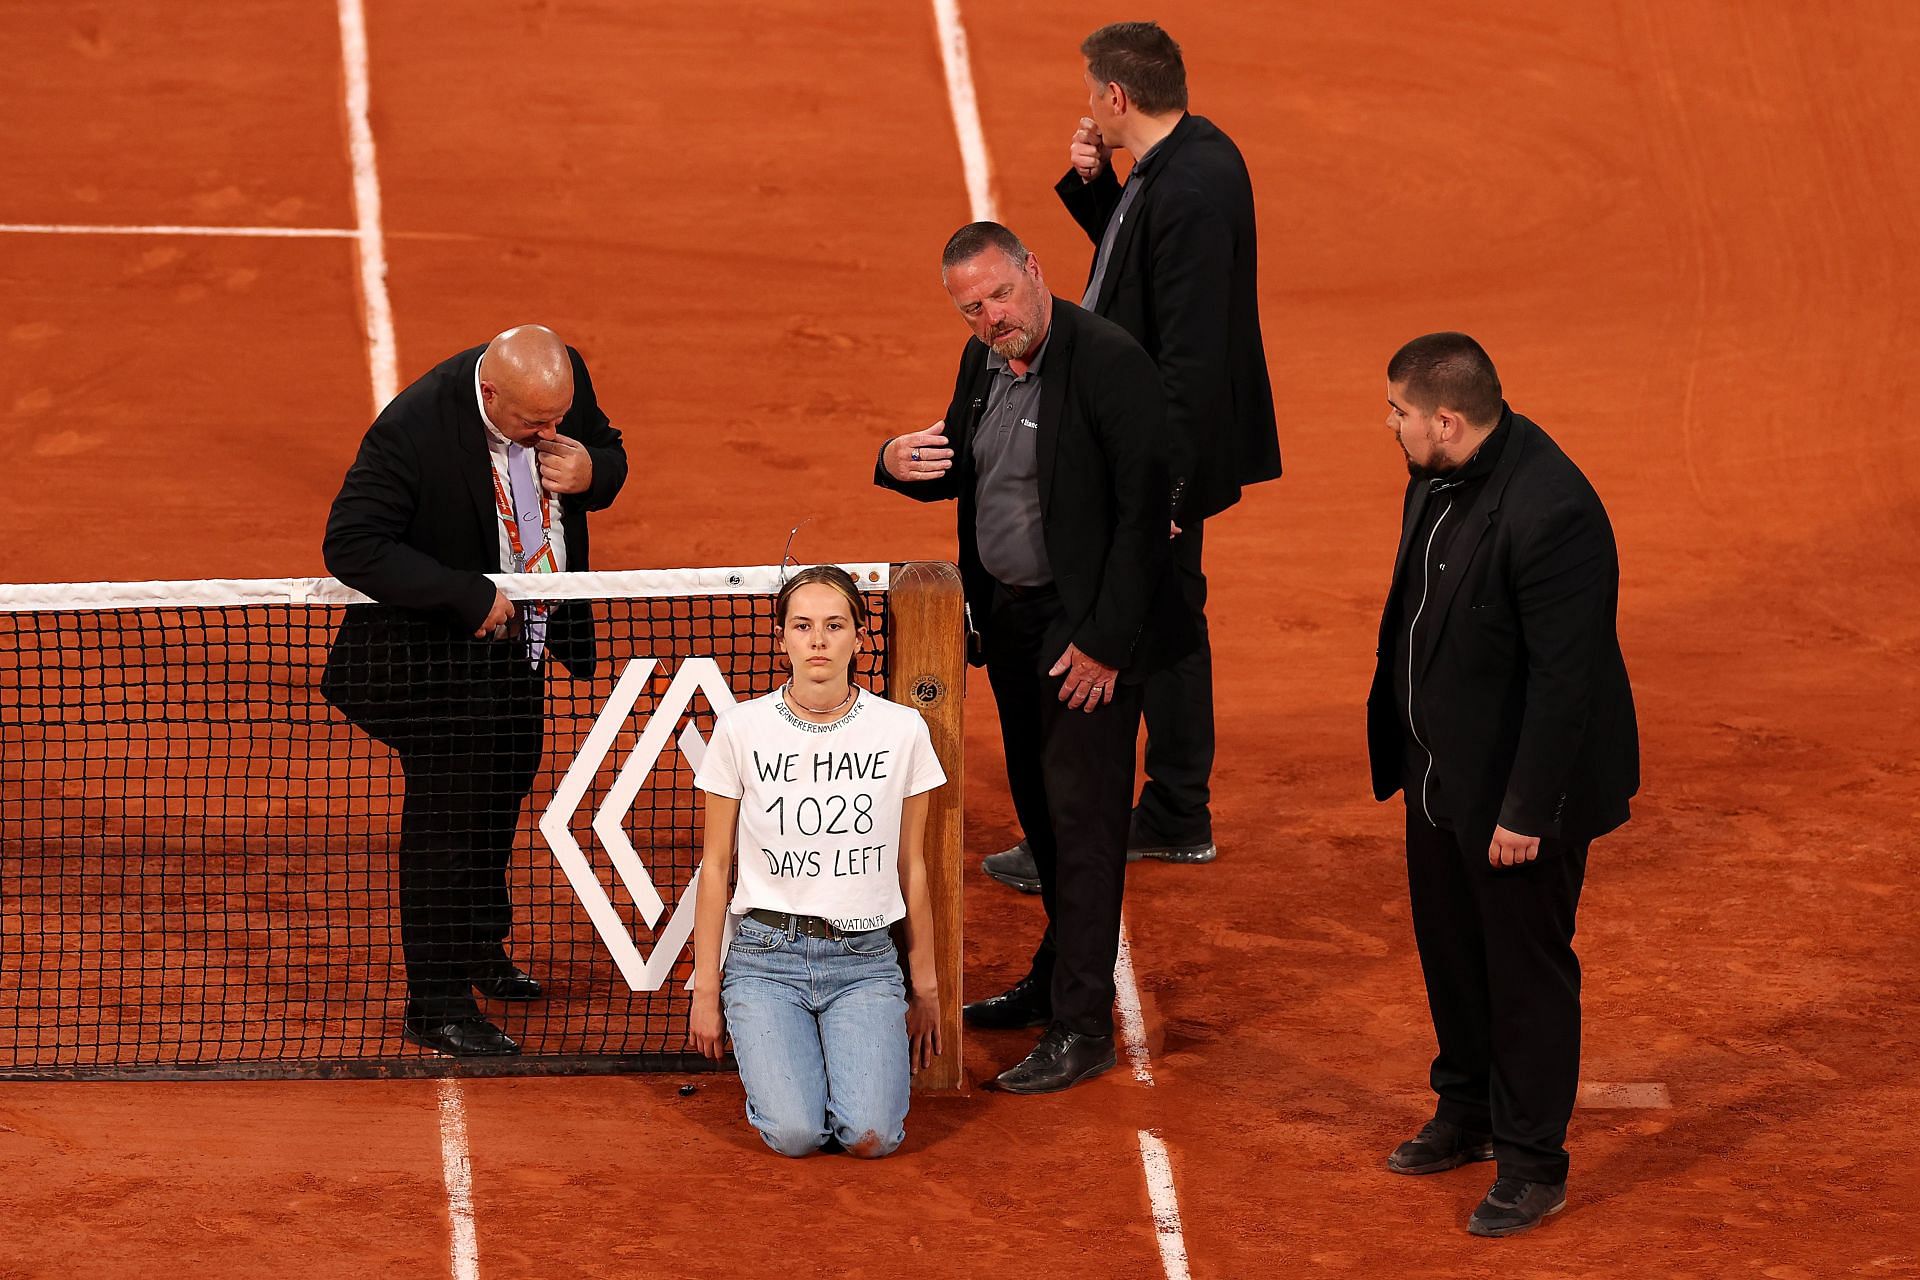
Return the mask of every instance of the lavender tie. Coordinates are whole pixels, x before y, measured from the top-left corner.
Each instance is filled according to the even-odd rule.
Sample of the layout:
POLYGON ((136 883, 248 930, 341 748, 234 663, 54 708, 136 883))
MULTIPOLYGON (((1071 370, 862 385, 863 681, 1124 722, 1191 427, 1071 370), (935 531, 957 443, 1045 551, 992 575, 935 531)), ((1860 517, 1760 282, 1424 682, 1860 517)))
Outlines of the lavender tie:
MULTIPOLYGON (((533 471, 533 450, 511 442, 508 446, 508 468, 512 500, 523 558, 514 570, 525 573, 546 545, 546 534, 542 527, 540 493, 533 471)), ((520 607, 523 633, 527 641, 530 660, 538 661, 542 654, 547 623, 544 609, 522 603, 520 607)))

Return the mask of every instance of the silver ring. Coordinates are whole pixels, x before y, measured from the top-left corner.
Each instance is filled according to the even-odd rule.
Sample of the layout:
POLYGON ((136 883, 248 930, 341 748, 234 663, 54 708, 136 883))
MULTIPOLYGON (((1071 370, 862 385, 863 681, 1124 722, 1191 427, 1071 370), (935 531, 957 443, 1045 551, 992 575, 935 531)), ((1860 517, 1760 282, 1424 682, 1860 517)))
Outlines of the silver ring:
POLYGON ((910 457, 913 462, 920 462, 920 452, 918 448, 912 448, 910 457))

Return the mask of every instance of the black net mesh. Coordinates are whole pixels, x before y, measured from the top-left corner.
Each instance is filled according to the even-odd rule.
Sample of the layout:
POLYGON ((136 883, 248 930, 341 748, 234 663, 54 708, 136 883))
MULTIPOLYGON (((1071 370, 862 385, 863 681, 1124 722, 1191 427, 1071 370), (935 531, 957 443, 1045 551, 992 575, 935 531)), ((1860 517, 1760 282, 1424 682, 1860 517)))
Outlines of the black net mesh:
MULTIPOLYGON (((537 823, 630 662, 657 662, 611 744, 565 824, 643 956, 651 957, 699 860, 701 802, 686 753, 712 732, 713 708, 695 693, 620 824, 667 909, 651 927, 616 873, 592 820, 685 659, 709 658, 736 699, 761 695, 784 679, 767 594, 582 601, 555 613, 537 673, 520 638, 478 642, 373 606, 184 607, 0 613, 0 1076, 373 1074, 468 1069, 533 1071, 694 1066, 685 1053, 691 949, 684 947, 656 990, 630 990, 537 823), (402 1039, 402 1016, 447 1017, 470 1001, 523 1046, 517 1059, 445 1059, 402 1039), (503 950, 545 986, 540 1000, 499 1002, 469 985, 503 950)), ((866 594, 871 643, 858 661, 861 684, 884 694, 888 622, 885 593, 866 594)))

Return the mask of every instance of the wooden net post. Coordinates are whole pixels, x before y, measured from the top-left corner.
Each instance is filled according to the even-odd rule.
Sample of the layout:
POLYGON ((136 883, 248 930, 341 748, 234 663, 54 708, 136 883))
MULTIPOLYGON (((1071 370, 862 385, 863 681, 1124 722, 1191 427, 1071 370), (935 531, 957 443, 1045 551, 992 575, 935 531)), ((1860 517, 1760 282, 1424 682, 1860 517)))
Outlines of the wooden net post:
POLYGON ((965 1091, 961 1034, 963 906, 962 812, 964 788, 962 703, 965 673, 962 587, 957 568, 945 562, 910 562, 893 566, 889 594, 890 626, 887 683, 890 699, 919 710, 928 724, 931 741, 949 781, 931 800, 924 848, 934 915, 938 975, 943 998, 942 1055, 914 1080, 915 1091, 965 1091))

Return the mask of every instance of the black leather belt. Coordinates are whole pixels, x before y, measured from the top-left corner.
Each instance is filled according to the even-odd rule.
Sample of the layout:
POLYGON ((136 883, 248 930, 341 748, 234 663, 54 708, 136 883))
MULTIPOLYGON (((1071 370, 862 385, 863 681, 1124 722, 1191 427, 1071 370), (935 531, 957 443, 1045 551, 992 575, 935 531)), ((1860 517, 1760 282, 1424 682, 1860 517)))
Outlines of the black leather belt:
POLYGON ((1058 594, 1055 583, 1050 582, 1036 586, 1019 586, 1003 583, 998 584, 1001 590, 1011 599, 1018 600, 1037 599, 1058 594))
POLYGON ((822 917, 785 913, 762 909, 751 909, 746 913, 749 918, 783 932, 821 939, 836 939, 846 935, 822 917))

